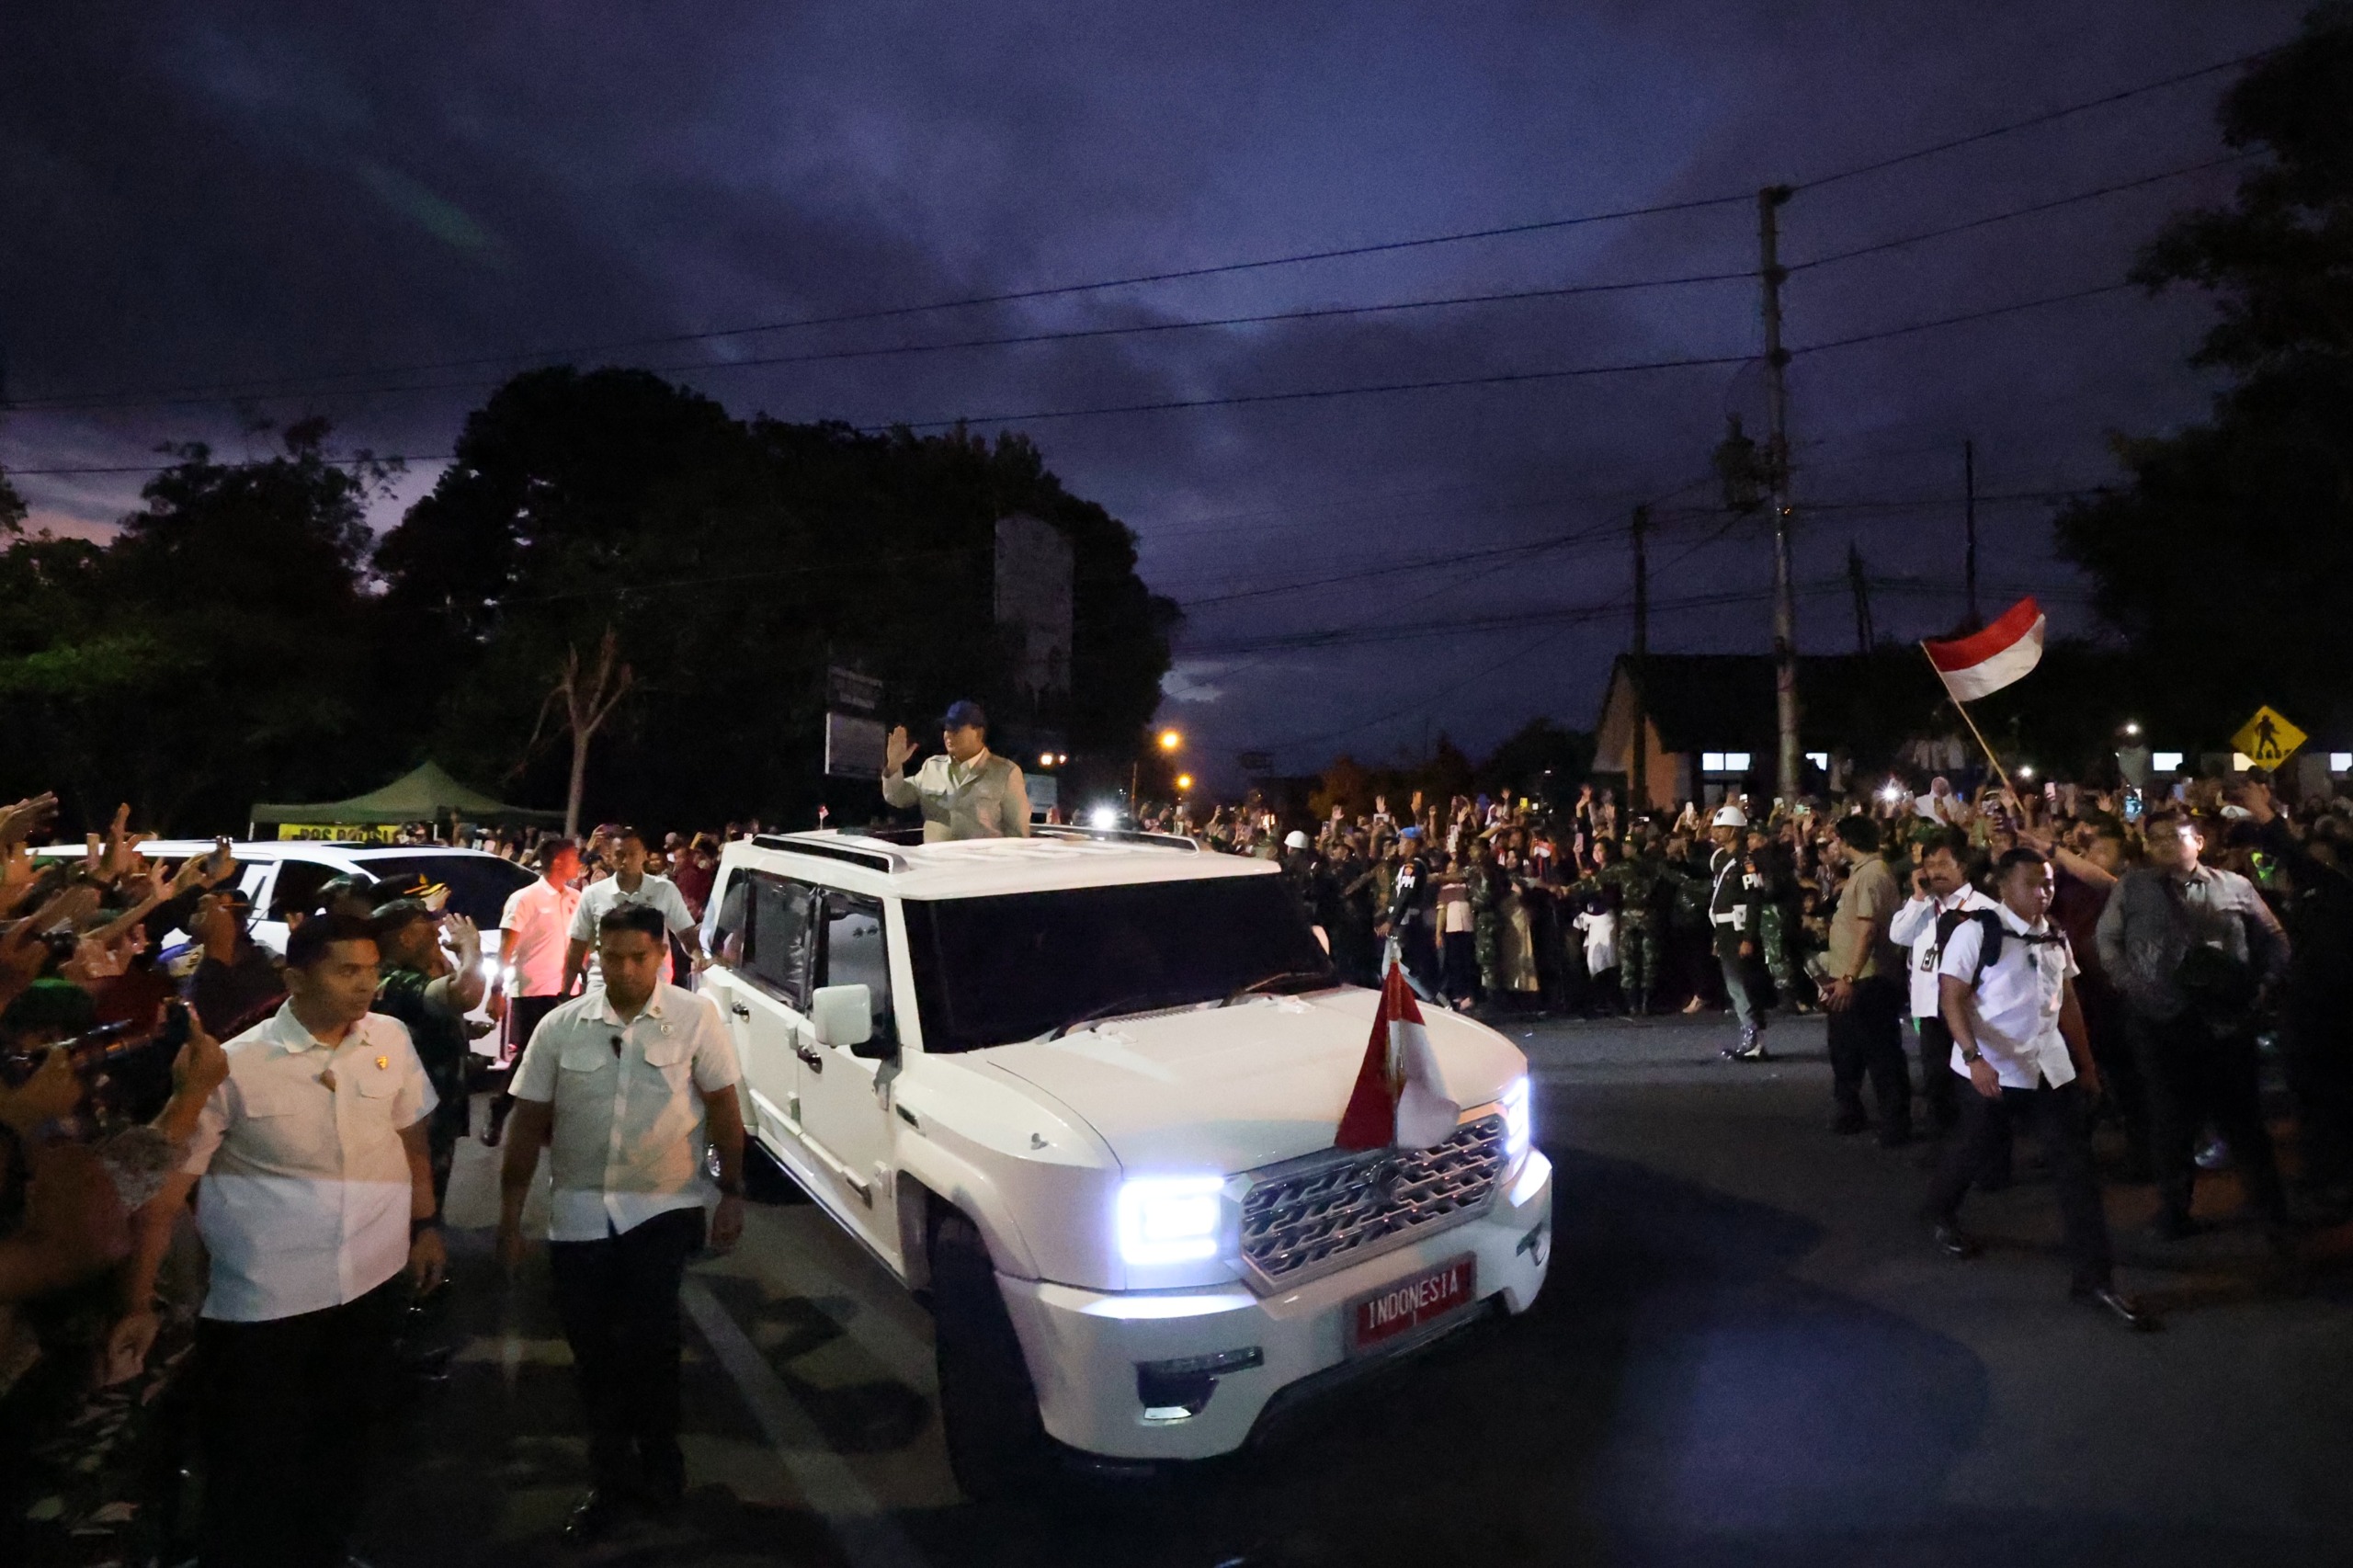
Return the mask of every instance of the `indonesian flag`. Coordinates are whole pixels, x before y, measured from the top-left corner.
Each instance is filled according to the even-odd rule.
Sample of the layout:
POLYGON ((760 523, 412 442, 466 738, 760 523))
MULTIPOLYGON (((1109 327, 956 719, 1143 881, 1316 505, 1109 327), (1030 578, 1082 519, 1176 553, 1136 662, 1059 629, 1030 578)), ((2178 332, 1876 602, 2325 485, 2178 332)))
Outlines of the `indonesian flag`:
POLYGON ((2016 682, 2035 668, 2043 652, 2047 619, 2032 597, 2024 598, 1983 630, 1963 638, 1944 642, 1925 642, 1923 646, 1952 698, 1959 702, 1974 701, 2016 682))
POLYGON ((1442 1095, 1442 1078, 1418 1006, 1402 969, 1393 960, 1382 989, 1364 1061, 1336 1134, 1336 1147, 1361 1152, 1392 1146, 1424 1148, 1439 1143, 1453 1133, 1460 1120, 1460 1108, 1442 1095))

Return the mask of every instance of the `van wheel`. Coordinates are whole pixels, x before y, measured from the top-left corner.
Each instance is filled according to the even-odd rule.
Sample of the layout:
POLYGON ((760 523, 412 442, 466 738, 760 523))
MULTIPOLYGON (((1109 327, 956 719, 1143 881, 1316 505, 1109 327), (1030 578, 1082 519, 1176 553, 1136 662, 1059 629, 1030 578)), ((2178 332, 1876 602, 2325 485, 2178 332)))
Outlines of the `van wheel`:
POLYGON ((930 1255, 937 1366, 945 1438, 952 1472, 964 1494, 977 1501, 1034 1494, 1055 1474, 1054 1446, 1043 1429, 1035 1392, 983 1237, 966 1215, 949 1210, 935 1221, 930 1255))

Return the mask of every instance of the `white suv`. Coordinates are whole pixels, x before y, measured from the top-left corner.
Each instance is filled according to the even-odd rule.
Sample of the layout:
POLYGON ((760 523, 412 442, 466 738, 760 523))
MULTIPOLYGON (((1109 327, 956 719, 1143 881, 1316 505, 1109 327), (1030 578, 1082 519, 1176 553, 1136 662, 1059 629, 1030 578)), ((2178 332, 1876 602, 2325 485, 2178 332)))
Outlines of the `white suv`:
POLYGON ((1436 1148, 1347 1153, 1333 1147, 1336 1125, 1363 1062, 1379 994, 1340 983, 1271 862, 1208 854, 1185 838, 1044 829, 1031 838, 918 844, 823 832, 765 836, 728 846, 706 923, 707 987, 730 1022, 745 1066, 746 1119, 759 1143, 836 1220, 933 1308, 946 1440, 960 1483, 977 1495, 1038 1476, 1056 1446, 1124 1461, 1197 1459, 1237 1449, 1274 1405, 1494 1312, 1525 1312, 1546 1278, 1552 1166, 1532 1145, 1525 1058, 1497 1032, 1449 1012, 1427 1019, 1459 1128, 1436 1148))

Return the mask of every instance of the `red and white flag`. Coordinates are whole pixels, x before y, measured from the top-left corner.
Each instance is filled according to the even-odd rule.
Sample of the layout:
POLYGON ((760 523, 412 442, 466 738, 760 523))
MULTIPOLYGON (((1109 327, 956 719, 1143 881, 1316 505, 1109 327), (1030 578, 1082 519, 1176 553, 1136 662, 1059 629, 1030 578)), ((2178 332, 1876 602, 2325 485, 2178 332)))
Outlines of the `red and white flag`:
POLYGON ((1460 1107, 1444 1096, 1442 1077, 1417 1005, 1401 967, 1393 960, 1382 989, 1366 1054, 1348 1103, 1338 1124, 1335 1146, 1356 1152, 1393 1146, 1423 1148, 1439 1143, 1453 1133, 1460 1120, 1460 1107))
POLYGON ((2023 599, 1981 631, 1953 641, 1924 642, 1923 646, 1952 698, 1959 702, 1974 701, 2018 681, 2037 666, 2043 651, 2047 619, 2031 596, 2023 599))

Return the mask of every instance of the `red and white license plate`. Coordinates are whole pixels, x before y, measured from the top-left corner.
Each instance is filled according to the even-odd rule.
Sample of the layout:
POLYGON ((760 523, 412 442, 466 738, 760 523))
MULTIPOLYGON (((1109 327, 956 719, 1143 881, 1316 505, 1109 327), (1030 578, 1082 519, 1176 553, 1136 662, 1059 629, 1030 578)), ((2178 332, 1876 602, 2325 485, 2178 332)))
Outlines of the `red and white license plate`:
POLYGON ((1348 1346, 1352 1353, 1365 1353, 1411 1334, 1476 1301, 1475 1256, 1467 1254, 1355 1301, 1349 1307, 1348 1346))

